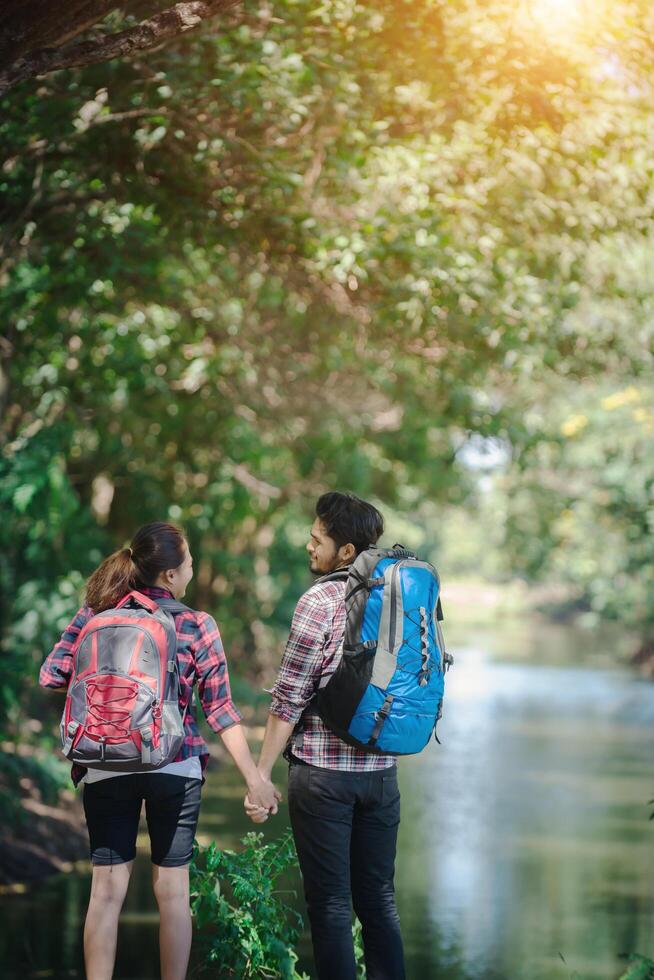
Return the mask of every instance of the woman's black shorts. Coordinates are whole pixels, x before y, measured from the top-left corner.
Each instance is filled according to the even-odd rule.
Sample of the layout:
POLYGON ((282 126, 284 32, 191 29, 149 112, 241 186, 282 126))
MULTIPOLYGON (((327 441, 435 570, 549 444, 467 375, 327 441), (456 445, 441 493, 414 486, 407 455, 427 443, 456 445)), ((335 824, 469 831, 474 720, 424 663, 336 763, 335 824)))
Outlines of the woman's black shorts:
POLYGON ((134 859, 141 807, 144 799, 147 824, 151 843, 151 860, 156 865, 164 867, 181 867, 190 862, 199 812, 202 780, 173 774, 135 773, 106 779, 84 785, 83 801, 90 841, 91 858, 93 865, 110 865, 124 863, 134 859))

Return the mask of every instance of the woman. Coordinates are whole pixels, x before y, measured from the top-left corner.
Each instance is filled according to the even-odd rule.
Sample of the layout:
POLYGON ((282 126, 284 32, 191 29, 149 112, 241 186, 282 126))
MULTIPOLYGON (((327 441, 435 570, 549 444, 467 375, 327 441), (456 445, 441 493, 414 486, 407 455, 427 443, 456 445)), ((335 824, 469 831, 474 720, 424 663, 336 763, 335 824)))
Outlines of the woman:
MULTIPOLYGON (((227 665, 217 625, 208 613, 190 610, 174 613, 180 681, 180 710, 184 718, 184 744, 174 762, 151 772, 125 773, 72 766, 73 783, 84 783, 84 808, 89 834, 93 872, 90 901, 83 934, 87 980, 110 980, 114 969, 118 920, 132 871, 141 806, 145 799, 153 869, 153 886, 160 913, 161 980, 182 980, 186 976, 192 932, 189 902, 189 865, 198 817, 203 774, 209 755, 207 745, 201 737, 191 703, 194 683, 208 724, 219 735, 247 783, 249 798, 261 813, 276 812, 280 793, 258 773, 240 723, 241 717, 231 700, 227 665)), ((192 577, 192 558, 185 536, 175 525, 154 522, 139 529, 130 545, 107 558, 91 576, 87 584, 85 605, 80 609, 40 669, 40 684, 47 688, 67 688, 73 669, 73 650, 80 631, 93 615, 113 607, 134 588, 151 598, 181 599, 192 577)))

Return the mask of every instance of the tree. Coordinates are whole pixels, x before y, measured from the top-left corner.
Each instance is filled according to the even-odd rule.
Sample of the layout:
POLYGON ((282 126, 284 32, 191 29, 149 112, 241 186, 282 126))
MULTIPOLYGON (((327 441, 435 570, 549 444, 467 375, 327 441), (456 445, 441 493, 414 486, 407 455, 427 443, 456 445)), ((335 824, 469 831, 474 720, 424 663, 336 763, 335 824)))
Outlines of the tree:
POLYGON ((172 5, 163 10, 157 9, 161 4, 132 2, 126 5, 115 0, 75 0, 62 7, 45 5, 38 0, 7 0, 0 15, 0 96, 24 80, 63 69, 81 67, 156 49, 169 40, 196 28, 210 19, 236 5, 240 0, 190 0, 172 5), (122 30, 115 30, 121 18, 128 25, 122 30), (100 30, 85 38, 79 38, 99 26, 100 30), (151 16, 140 19, 147 10, 151 16))
POLYGON ((75 589, 104 551, 125 541, 138 523, 163 514, 186 524, 198 560, 194 600, 216 610, 234 653, 253 671, 274 648, 272 629, 288 621, 289 605, 304 581, 300 548, 313 497, 327 486, 348 486, 406 514, 426 500, 457 504, 472 484, 461 454, 471 437, 502 439, 517 460, 547 434, 527 409, 535 402, 546 405, 559 379, 566 393, 608 370, 618 385, 648 366, 629 326, 648 331, 649 290, 628 297, 615 280, 624 255, 646 245, 650 226, 649 117, 646 42, 631 21, 633 4, 618 5, 633 61, 610 73, 601 67, 620 52, 617 25, 607 26, 593 49, 542 43, 542 32, 515 22, 515 4, 327 0, 319 5, 280 0, 246 8, 218 36, 203 30, 149 53, 23 82, 7 99, 0 132, 7 154, 0 177, 5 233, 0 257, 3 391, 3 581, 5 645, 35 661, 77 597, 75 589))

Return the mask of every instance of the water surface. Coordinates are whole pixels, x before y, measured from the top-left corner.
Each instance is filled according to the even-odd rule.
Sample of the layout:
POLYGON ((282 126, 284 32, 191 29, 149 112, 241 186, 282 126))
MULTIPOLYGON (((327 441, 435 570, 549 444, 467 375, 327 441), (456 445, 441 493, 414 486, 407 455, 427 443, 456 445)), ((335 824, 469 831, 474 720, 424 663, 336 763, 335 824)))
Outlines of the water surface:
MULTIPOLYGON (((654 828, 646 802, 653 796, 654 685, 613 664, 608 650, 581 657, 574 635, 559 628, 549 635, 556 648, 548 660, 548 633, 539 628, 537 662, 522 662, 501 635, 470 636, 458 644, 456 668, 448 675, 445 714, 439 729, 442 745, 431 744, 422 755, 401 760, 402 819, 397 863, 397 893, 407 953, 408 980, 615 980, 625 967, 619 955, 637 951, 654 957, 654 828), (565 663, 574 656, 579 666, 565 663)), ((34 887, 22 895, 0 895, 0 958, 2 978, 82 977, 81 930, 89 886, 89 874, 82 870, 34 887)), ((149 863, 146 850, 140 851, 121 926, 116 976, 124 980, 153 980, 159 976, 156 917, 149 879, 149 863)), ((214 766, 205 787, 199 835, 233 847, 251 826, 242 815, 240 786, 232 768, 214 766)), ((266 836, 278 836, 286 826, 286 810, 265 825, 266 836)), ((301 966, 313 976, 307 935, 301 942, 301 966)))

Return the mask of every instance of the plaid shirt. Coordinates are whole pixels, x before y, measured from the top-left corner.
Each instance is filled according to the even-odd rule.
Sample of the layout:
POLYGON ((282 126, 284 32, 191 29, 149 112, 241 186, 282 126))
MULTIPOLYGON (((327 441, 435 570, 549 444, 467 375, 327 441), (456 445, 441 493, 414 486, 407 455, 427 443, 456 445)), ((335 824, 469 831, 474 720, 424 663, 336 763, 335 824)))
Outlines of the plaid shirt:
MULTIPOLYGON (((197 680, 199 698, 208 724, 217 734, 240 722, 241 716, 232 702, 225 654, 217 624, 209 614, 190 610, 174 614, 177 637, 177 656, 180 674, 180 711, 188 705, 184 722, 185 738, 181 750, 174 761, 178 762, 193 756, 199 756, 203 772, 209 757, 208 748, 199 731, 192 701, 194 684, 197 680)), ((73 652, 76 640, 83 627, 93 617, 93 611, 85 605, 77 613, 41 667, 39 682, 44 688, 67 688, 73 669, 73 652)), ((142 587, 140 591, 154 599, 172 597, 167 589, 142 587)), ((86 772, 86 767, 74 764, 70 772, 76 786, 86 772)))
MULTIPOLYGON (((300 599, 295 609, 290 632, 277 680, 272 690, 271 713, 289 723, 296 724, 318 688, 320 679, 333 673, 341 660, 346 618, 344 598, 346 583, 341 580, 314 584, 300 599)), ((323 768, 345 771, 369 771, 383 769, 395 764, 395 756, 368 753, 347 744, 330 731, 315 713, 309 712, 304 719, 304 735, 302 745, 292 746, 292 754, 307 763, 323 768)))

